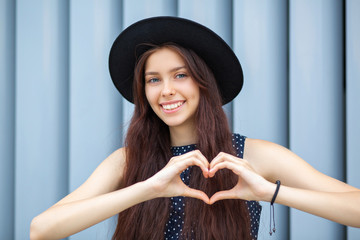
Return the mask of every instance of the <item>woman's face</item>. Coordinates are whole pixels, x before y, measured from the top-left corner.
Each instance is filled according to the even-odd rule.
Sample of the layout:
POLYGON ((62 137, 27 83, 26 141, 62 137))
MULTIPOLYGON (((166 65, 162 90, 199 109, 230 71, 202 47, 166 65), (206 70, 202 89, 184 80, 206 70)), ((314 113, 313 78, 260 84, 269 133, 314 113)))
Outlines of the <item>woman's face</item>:
POLYGON ((176 52, 168 48, 161 48, 150 55, 147 60, 145 66, 145 91, 146 97, 151 107, 158 117, 170 127, 187 126, 193 126, 195 113, 199 103, 200 95, 200 91, 198 86, 190 76, 183 60, 176 52))

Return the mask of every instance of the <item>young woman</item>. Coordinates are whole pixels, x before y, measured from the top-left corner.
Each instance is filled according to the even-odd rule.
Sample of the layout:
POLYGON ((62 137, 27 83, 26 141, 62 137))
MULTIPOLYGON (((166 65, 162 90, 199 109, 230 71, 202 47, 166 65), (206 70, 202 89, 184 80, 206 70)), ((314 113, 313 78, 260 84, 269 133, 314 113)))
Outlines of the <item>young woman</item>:
POLYGON ((261 208, 257 201, 275 202, 320 216, 345 225, 360 227, 360 190, 318 172, 289 150, 270 142, 248 138, 230 132, 222 105, 231 101, 241 90, 243 79, 241 67, 235 55, 222 39, 206 27, 185 19, 170 17, 156 17, 137 22, 122 32, 116 40, 111 50, 109 63, 111 76, 115 85, 124 97, 135 104, 135 110, 127 134, 124 147, 117 150, 104 160, 84 184, 34 219, 31 224, 31 239, 59 239, 83 230, 118 213, 118 223, 113 239, 256 239, 261 208))

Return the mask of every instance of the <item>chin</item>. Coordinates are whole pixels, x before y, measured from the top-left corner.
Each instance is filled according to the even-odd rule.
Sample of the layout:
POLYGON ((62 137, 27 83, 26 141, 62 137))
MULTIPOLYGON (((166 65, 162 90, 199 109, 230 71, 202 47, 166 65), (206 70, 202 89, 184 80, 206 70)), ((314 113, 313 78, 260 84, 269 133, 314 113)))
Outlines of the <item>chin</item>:
POLYGON ((175 128, 180 127, 188 127, 192 129, 194 124, 190 119, 163 119, 164 123, 169 127, 175 128))
POLYGON ((182 123, 184 122, 170 121, 164 121, 165 124, 169 127, 178 127, 184 124, 182 123))

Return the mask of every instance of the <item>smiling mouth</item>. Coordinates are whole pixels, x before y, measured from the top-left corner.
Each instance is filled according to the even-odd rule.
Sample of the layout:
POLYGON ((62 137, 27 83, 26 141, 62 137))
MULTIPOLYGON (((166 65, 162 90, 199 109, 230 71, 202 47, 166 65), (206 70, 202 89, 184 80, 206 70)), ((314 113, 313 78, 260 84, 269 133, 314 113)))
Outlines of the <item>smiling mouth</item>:
POLYGON ((162 108, 169 111, 174 110, 178 108, 183 105, 185 101, 183 101, 179 102, 170 104, 161 104, 162 108))

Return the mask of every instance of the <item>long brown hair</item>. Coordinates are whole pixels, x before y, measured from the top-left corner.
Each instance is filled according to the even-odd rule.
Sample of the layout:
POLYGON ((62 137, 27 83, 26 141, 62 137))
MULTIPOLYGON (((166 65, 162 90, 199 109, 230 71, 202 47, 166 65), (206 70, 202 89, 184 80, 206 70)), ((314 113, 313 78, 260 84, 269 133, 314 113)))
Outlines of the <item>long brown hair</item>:
MULTIPOLYGON (((134 98, 135 110, 125 139, 126 155, 126 165, 122 187, 126 187, 149 178, 162 169, 172 156, 171 151, 170 135, 168 126, 157 117, 146 100, 145 93, 144 69, 147 59, 152 53, 161 48, 168 48, 179 54, 184 60, 187 69, 190 75, 198 85, 200 89, 200 98, 199 105, 195 114, 198 141, 197 147, 210 162, 220 151, 235 154, 235 151, 232 146, 231 135, 226 116, 222 108, 222 100, 213 74, 206 64, 194 51, 171 43, 158 46, 154 46, 140 57, 134 70, 134 98)), ((181 238, 186 239, 192 238, 199 239, 251 239, 250 232, 250 219, 246 203, 242 200, 222 200, 210 206, 197 199, 186 198, 184 225, 181 238)), ((170 198, 158 198, 138 204, 118 214, 118 223, 112 240, 123 239, 163 239, 165 226, 169 216, 170 198)), ((210 196, 220 190, 233 188, 237 181, 237 176, 229 170, 220 170, 213 179, 205 179, 198 168, 191 168, 190 187, 202 190, 210 196)))

